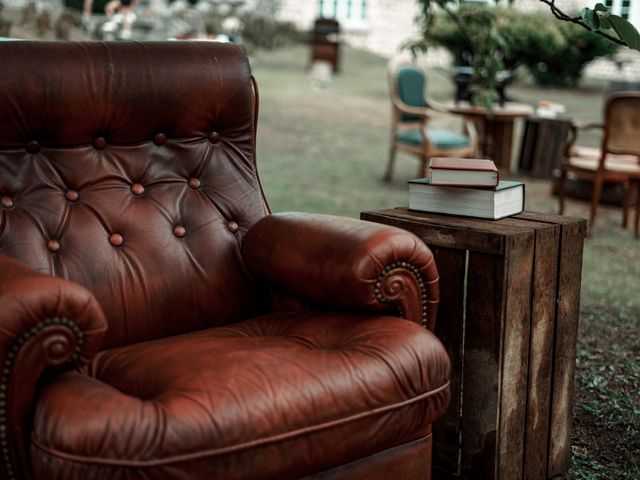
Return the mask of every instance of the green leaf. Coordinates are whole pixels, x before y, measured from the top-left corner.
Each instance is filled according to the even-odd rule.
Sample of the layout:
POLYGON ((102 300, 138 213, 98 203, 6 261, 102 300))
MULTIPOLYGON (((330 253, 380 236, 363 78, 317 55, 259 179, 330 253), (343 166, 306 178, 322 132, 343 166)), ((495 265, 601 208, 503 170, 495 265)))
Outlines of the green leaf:
POLYGON ((640 34, 633 25, 623 18, 616 15, 610 15, 608 19, 619 38, 625 42, 631 48, 640 51, 640 34))
POLYGON ((605 12, 598 15, 600 24, 600 28, 608 30, 613 29, 613 25, 610 20, 611 15, 609 12, 605 12))
POLYGON ((598 30, 600 27, 600 21, 598 15, 595 11, 585 7, 580 12, 582 20, 591 28, 594 30, 598 30))
POLYGON ((594 8, 595 11, 598 12, 608 12, 608 10, 606 6, 601 3, 597 3, 594 8))

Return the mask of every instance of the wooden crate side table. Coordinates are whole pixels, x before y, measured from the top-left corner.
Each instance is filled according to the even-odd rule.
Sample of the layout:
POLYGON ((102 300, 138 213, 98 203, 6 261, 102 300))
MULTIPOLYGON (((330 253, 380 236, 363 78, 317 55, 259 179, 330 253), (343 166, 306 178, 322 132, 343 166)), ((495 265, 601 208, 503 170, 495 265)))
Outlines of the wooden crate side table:
POLYGON ((519 170, 533 177, 552 179, 553 171, 560 167, 571 125, 569 120, 535 117, 531 117, 525 120, 524 134, 520 152, 519 165, 519 170))
POLYGON ((497 221, 481 220, 408 211, 405 207, 375 212, 361 212, 361 219, 397 226, 413 232, 433 250, 439 270, 441 297, 436 333, 447 349, 452 362, 452 399, 447 413, 434 424, 434 478, 529 479, 551 478, 566 469, 570 461, 572 401, 583 243, 586 231, 586 220, 567 217, 527 213, 497 221))

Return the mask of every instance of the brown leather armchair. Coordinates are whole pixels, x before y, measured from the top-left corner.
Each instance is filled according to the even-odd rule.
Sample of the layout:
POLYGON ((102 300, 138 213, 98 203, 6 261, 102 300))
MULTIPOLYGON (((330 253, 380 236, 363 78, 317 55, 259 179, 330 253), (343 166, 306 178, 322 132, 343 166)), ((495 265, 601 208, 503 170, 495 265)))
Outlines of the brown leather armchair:
POLYGON ((430 478, 431 425, 448 403, 449 362, 445 350, 432 333, 438 298, 438 275, 430 250, 418 239, 405 231, 350 219, 310 214, 270 214, 255 167, 257 92, 245 56, 238 47, 211 43, 72 43, 16 42, 0 44, 0 288, 0 479, 186 479, 391 478, 430 478))

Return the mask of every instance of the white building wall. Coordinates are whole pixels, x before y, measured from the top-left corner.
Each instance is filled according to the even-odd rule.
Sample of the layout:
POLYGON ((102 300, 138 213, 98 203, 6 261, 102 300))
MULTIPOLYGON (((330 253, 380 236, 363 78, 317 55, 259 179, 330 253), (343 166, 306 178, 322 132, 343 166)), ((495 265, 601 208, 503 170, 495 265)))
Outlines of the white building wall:
POLYGON ((368 2, 367 30, 362 38, 363 45, 375 52, 388 56, 397 53, 401 45, 409 39, 418 37, 420 33, 415 18, 418 12, 418 6, 416 0, 378 0, 368 2))
MULTIPOLYGON (((420 32, 415 20, 420 8, 416 0, 367 0, 365 20, 353 22, 338 18, 341 23, 343 39, 353 46, 366 49, 387 57, 397 54, 402 44, 408 40, 419 36, 420 32)), ((611 60, 597 60, 587 67, 586 74, 595 78, 640 80, 640 53, 623 48, 619 55, 623 63, 617 65, 611 60)), ((314 21, 319 15, 319 0, 281 0, 281 7, 278 15, 281 20, 290 21, 303 30, 311 30, 314 21)), ((548 11, 549 21, 560 21, 554 19, 547 5, 538 0, 516 0, 513 7, 526 11, 539 10, 548 11)), ((450 57, 447 52, 440 49, 430 49, 426 61, 431 66, 448 66, 450 57)), ((556 0, 556 5, 566 13, 574 12, 587 5, 592 6, 593 2, 585 0, 556 0)), ((632 0, 628 19, 640 29, 640 0, 632 0)), ((622 0, 611 0, 613 13, 620 13, 617 8, 622 4, 622 0)), ((492 4, 493 0, 486 0, 492 4)))
POLYGON ((315 0, 281 0, 278 16, 280 20, 286 21, 294 23, 297 27, 303 30, 310 30, 317 15, 317 8, 318 2, 315 0))

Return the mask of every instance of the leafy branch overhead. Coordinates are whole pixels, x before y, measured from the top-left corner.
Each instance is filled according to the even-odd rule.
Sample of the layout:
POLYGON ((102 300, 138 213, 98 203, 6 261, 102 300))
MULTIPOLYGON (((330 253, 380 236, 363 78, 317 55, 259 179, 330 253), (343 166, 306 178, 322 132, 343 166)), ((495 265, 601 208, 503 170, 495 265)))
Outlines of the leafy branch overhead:
POLYGON ((627 46, 630 48, 640 51, 640 35, 634 26, 625 19, 608 11, 607 7, 601 3, 597 3, 593 9, 585 7, 580 12, 580 16, 571 17, 557 8, 555 5, 555 0, 539 0, 550 6, 551 11, 558 19, 578 24, 589 30, 601 35, 616 43, 627 46), (608 31, 615 32, 616 36, 611 35, 608 31))
MULTIPOLYGON (((585 7, 580 11, 580 15, 574 16, 565 13, 555 4, 556 0, 538 0, 549 6, 552 13, 557 19, 579 25, 586 29, 606 38, 615 43, 640 51, 640 32, 629 22, 623 18, 610 12, 604 4, 598 3, 592 8, 585 7)), ((459 0, 417 0, 422 6, 423 21, 426 27, 432 17, 432 4, 445 9, 450 5, 462 3, 459 0)), ((514 0, 509 0, 510 4, 514 0)))

